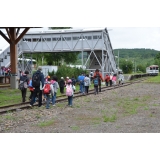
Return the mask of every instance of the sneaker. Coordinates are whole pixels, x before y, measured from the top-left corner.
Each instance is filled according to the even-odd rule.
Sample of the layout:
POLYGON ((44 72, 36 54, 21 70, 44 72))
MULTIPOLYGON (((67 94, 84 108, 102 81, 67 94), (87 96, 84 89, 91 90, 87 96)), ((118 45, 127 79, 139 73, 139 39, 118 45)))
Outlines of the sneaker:
POLYGON ((30 104, 29 107, 33 107, 34 106, 30 104))
POLYGON ((55 106, 55 105, 56 104, 52 105, 55 106))
POLYGON ((45 108, 48 109, 49 109, 49 107, 45 108))
POLYGON ((72 105, 69 105, 69 107, 72 107, 72 105))

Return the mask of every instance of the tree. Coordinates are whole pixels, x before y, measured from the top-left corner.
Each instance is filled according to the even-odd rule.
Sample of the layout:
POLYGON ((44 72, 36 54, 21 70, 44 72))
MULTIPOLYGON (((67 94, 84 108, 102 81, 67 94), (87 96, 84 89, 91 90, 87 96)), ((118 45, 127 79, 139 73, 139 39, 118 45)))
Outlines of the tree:
POLYGON ((133 66, 132 61, 124 60, 120 63, 123 64, 121 66, 122 70, 125 74, 128 73, 132 73, 133 66))
POLYGON ((140 64, 138 65, 137 66, 137 70, 138 72, 142 72, 145 73, 146 71, 146 70, 145 66, 144 66, 140 64))
MULTIPOLYGON (((154 60, 154 64, 160 66, 160 52, 155 56, 154 60)), ((159 69, 160 71, 160 68, 159 69)))
MULTIPOLYGON (((79 52, 63 52, 59 53, 51 53, 46 55, 45 58, 48 65, 61 65, 63 61, 64 62, 67 64, 71 63, 75 63, 77 61, 79 52)), ((49 28, 54 30, 57 29, 69 29, 72 27, 49 27, 49 28)))

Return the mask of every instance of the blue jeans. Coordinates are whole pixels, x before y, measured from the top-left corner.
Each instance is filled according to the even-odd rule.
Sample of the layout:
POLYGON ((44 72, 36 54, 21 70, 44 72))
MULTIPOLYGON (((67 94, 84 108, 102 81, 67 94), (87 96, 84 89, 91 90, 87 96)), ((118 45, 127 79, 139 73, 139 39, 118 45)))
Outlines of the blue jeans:
POLYGON ((54 105, 56 101, 56 93, 55 91, 53 96, 52 94, 52 104, 54 105))
POLYGON ((50 95, 46 94, 46 107, 47 109, 51 106, 49 106, 50 100, 50 95))
POLYGON ((84 83, 80 83, 80 92, 83 93, 84 93, 84 83))
POLYGON ((73 96, 68 96, 68 105, 72 106, 73 96))

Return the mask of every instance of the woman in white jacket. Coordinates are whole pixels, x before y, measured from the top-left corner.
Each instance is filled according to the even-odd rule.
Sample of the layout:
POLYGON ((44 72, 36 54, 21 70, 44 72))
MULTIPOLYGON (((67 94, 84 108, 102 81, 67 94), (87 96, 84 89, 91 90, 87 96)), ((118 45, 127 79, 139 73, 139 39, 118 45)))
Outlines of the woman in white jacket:
POLYGON ((90 79, 88 73, 84 79, 85 92, 85 94, 88 94, 88 92, 90 84, 90 79))
POLYGON ((124 76, 122 72, 120 73, 119 73, 118 77, 119 85, 122 84, 123 86, 124 80, 124 76))

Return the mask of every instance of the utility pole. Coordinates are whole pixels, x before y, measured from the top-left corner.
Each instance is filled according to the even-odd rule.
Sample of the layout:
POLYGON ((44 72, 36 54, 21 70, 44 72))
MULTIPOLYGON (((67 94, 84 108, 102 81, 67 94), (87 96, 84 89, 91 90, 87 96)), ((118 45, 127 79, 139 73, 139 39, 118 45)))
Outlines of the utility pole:
POLYGON ((119 49, 118 51, 118 72, 119 70, 119 49))

